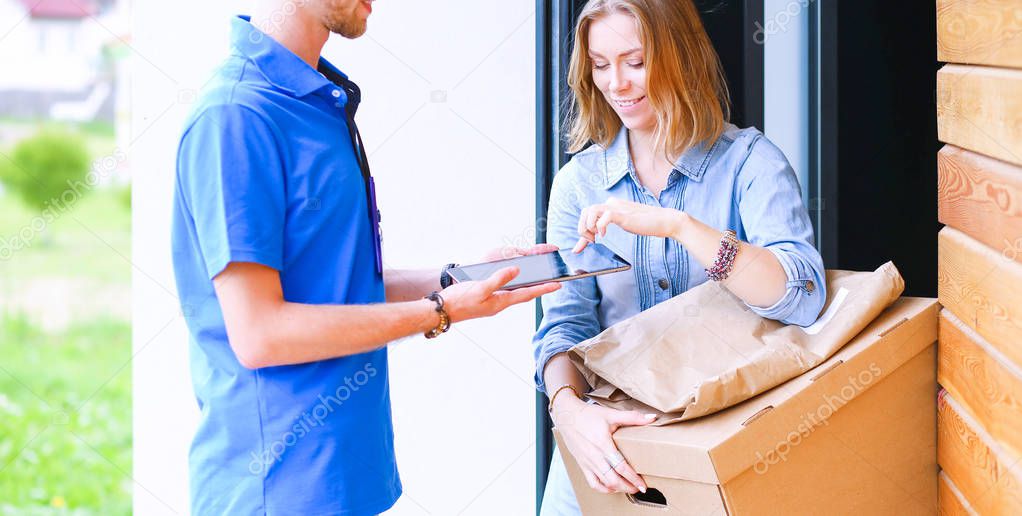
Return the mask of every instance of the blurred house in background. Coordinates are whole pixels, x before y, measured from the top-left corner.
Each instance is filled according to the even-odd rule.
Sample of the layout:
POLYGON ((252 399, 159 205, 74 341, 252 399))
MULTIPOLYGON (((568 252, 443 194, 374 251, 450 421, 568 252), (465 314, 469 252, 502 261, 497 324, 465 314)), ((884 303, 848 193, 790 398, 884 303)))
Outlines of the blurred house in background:
POLYGON ((117 77, 127 75, 117 73, 118 55, 123 54, 128 36, 126 11, 118 0, 0 0, 0 27, 3 43, 0 47, 0 62, 5 63, 0 79, 0 113, 5 117, 20 119, 50 119, 76 122, 101 121, 112 123, 117 119, 117 92, 122 89, 117 83, 117 77))

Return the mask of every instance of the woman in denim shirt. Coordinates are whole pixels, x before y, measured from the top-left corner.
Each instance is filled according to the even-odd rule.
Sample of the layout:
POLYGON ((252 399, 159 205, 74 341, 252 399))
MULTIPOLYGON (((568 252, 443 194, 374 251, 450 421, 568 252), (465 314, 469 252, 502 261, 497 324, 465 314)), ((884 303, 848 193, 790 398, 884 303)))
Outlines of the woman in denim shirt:
MULTIPOLYGON (((645 491, 644 482, 618 453, 611 436, 619 426, 649 424, 651 416, 590 405, 579 397, 589 387, 564 354, 569 348, 614 324, 707 281, 727 229, 736 232, 739 250, 723 285, 761 316, 790 324, 808 325, 815 321, 826 299, 823 263, 813 244, 813 232, 795 174, 781 151, 754 128, 740 129, 728 123, 728 98, 720 65, 691 0, 590 0, 579 17, 568 80, 575 96, 569 123, 570 150, 577 153, 554 178, 547 223, 548 241, 562 248, 581 248, 593 241, 603 243, 634 264, 632 271, 566 282, 560 290, 543 298, 544 318, 534 340, 538 388, 552 397, 552 416, 568 451, 578 464, 591 488, 604 493, 645 491)), ((542 515, 579 514, 579 509, 559 453, 555 452, 542 507, 542 515)))

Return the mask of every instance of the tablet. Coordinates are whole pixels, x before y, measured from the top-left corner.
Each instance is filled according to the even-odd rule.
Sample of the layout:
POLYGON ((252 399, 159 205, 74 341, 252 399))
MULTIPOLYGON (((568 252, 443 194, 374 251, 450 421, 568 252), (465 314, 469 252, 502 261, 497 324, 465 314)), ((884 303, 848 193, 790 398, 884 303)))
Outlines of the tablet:
POLYGON ((484 280, 500 269, 511 266, 519 267, 520 274, 501 288, 505 290, 509 290, 551 282, 558 282, 630 270, 631 265, 608 248, 600 244, 591 243, 580 253, 576 254, 569 249, 535 255, 524 256, 484 263, 451 268, 448 272, 457 282, 484 280))

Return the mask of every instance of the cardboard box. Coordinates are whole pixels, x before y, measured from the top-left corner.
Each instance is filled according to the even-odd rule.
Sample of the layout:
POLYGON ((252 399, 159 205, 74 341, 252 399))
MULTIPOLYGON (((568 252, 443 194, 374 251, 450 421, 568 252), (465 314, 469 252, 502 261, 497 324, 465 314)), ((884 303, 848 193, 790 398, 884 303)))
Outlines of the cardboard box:
POLYGON ((939 476, 936 461, 936 348, 938 307, 935 298, 900 298, 835 355, 814 369, 750 400, 709 416, 662 427, 628 427, 615 432, 614 439, 621 452, 651 488, 646 495, 602 494, 591 489, 563 444, 560 448, 583 513, 588 516, 608 515, 719 514, 935 514, 939 476))

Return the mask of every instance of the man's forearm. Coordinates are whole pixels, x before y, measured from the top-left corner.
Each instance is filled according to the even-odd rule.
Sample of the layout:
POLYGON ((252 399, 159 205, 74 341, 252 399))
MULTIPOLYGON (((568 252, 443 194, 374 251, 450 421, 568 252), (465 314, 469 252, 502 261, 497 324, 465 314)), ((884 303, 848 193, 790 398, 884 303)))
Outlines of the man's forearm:
POLYGON ((239 358, 246 367, 255 368, 305 363, 368 352, 384 346, 394 340, 425 332, 437 326, 439 319, 432 301, 421 299, 408 302, 365 305, 317 305, 283 302, 262 321, 254 322, 255 326, 238 339, 255 339, 244 342, 242 348, 234 346, 239 358))
POLYGON ((441 272, 438 267, 437 269, 404 270, 389 269, 384 271, 384 280, 387 301, 391 303, 418 300, 428 295, 434 291, 441 290, 439 281, 441 272))
MULTIPOLYGON (((285 301, 279 272, 271 267, 252 262, 231 262, 213 281, 224 318, 229 343, 240 363, 249 369, 311 362, 361 353, 379 348, 394 340, 437 328, 441 321, 436 302, 420 298, 421 292, 439 290, 439 279, 434 286, 427 273, 417 273, 407 276, 396 272, 398 281, 384 287, 396 297, 411 297, 413 301, 367 305, 312 305, 285 301)), ((491 316, 512 305, 528 301, 557 289, 559 284, 552 283, 503 292, 498 289, 518 275, 515 267, 505 267, 484 280, 460 283, 444 290, 443 302, 448 323, 491 316)))

